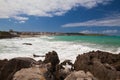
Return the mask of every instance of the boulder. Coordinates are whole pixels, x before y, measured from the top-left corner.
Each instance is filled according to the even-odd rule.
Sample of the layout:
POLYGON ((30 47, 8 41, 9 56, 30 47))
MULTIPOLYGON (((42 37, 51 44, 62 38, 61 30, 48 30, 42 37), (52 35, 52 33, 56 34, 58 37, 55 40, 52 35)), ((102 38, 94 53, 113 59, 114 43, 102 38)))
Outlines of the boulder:
POLYGON ((12 78, 15 72, 16 72, 23 68, 28 68, 32 66, 33 64, 37 64, 37 62, 31 58, 28 58, 24 57, 26 58, 19 57, 18 58, 14 58, 8 61, 4 66, 1 71, 0 76, 0 80, 12 80, 12 78))
POLYGON ((75 71, 76 70, 82 70, 86 71, 84 72, 89 71, 96 77, 100 80, 115 80, 120 79, 119 76, 120 78, 120 72, 118 71, 117 70, 114 64, 120 62, 120 55, 118 54, 114 54, 106 52, 98 51, 94 52, 96 51, 92 51, 92 52, 85 53, 81 55, 78 55, 76 60, 74 64, 75 71))
POLYGON ((73 66, 73 62, 72 64, 71 60, 66 60, 64 61, 58 65, 57 66, 56 71, 55 75, 56 73, 55 77, 56 75, 56 80, 64 80, 66 77, 67 76, 74 70, 73 66))
POLYGON ((9 61, 6 59, 2 60, 0 60, 0 72, 2 68, 2 67, 9 61))
POLYGON ((60 61, 58 56, 56 52, 54 51, 50 52, 48 52, 45 57, 45 61, 44 59, 43 63, 51 63, 52 68, 51 66, 51 72, 55 72, 56 68, 56 65, 59 64, 60 61))
POLYGON ((21 69, 21 70, 16 72, 13 78, 13 80, 46 80, 46 77, 45 79, 44 75, 47 70, 46 68, 42 68, 32 67, 31 68, 27 68, 21 69))
POLYGON ((86 74, 84 71, 80 70, 81 71, 75 71, 73 72, 64 79, 67 80, 99 80, 95 78, 90 72, 86 72, 86 74))

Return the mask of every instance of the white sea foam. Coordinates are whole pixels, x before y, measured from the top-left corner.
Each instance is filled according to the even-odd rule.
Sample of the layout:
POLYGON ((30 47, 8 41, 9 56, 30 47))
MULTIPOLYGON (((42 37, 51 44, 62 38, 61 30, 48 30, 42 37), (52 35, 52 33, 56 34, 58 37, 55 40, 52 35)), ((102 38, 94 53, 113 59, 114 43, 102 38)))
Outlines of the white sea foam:
MULTIPOLYGON (((16 57, 29 57, 33 58, 33 55, 33 54, 40 55, 45 55, 47 52, 55 50, 58 54, 61 61, 66 60, 64 59, 69 59, 74 61, 75 60, 77 55, 80 54, 85 53, 90 51, 95 50, 95 51, 99 49, 100 50, 112 52, 113 51, 108 50, 104 50, 104 47, 103 49, 98 46, 99 47, 91 47, 91 45, 89 44, 84 44, 83 46, 83 43, 79 44, 73 42, 59 41, 54 41, 44 40, 47 39, 54 39, 50 37, 34 37, 32 38, 20 38, 8 39, 4 39, 0 40, 0 59, 6 59, 4 58, 10 59, 16 57), (33 45, 23 45, 23 43, 30 43, 33 45)), ((41 57, 37 58, 34 58, 34 59, 38 60, 43 59, 41 60, 45 59, 41 57)), ((117 52, 119 52, 120 50, 120 48, 118 48, 117 52)), ((97 45, 93 44, 91 44, 95 46, 97 45)))

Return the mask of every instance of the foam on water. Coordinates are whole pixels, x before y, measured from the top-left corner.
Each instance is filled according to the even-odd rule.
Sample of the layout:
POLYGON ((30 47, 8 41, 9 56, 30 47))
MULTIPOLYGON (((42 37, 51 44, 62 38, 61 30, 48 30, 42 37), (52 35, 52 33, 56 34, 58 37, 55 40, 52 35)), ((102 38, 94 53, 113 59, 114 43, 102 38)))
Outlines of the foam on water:
MULTIPOLYGON (((33 54, 40 55, 45 55, 47 52, 55 50, 58 54, 61 61, 66 60, 64 59, 69 59, 74 61, 75 60, 77 55, 80 54, 94 50, 97 51, 95 50, 99 50, 111 52, 113 51, 103 49, 97 45, 96 44, 92 44, 84 43, 79 44, 74 42, 60 41, 52 41, 50 40, 54 38, 52 37, 34 37, 32 38, 20 38, 8 39, 4 39, 0 40, 0 59, 6 59, 4 58, 10 59, 16 57, 29 57, 33 58, 33 55, 33 54), (23 45, 23 43, 30 43, 33 45, 23 45), (91 47, 91 45, 98 46, 99 47, 91 47)), ((38 60, 43 59, 41 60, 45 59, 41 57, 37 58, 34 58, 34 59, 38 60)), ((120 48, 118 48, 117 53, 120 52, 120 48)))

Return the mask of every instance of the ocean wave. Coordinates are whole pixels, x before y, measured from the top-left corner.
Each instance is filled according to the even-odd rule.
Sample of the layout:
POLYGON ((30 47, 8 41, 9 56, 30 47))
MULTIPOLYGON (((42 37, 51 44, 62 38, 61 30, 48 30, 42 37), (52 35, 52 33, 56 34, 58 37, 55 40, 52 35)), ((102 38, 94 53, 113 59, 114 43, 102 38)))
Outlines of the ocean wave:
MULTIPOLYGON (((52 37, 45 36, 43 37, 39 37, 27 38, 23 38, 7 39, 8 40, 4 39, 0 40, 0 47, 1 45, 0 54, 0 59, 6 59, 4 58, 10 59, 16 57, 31 57, 33 58, 33 54, 41 55, 45 55, 48 52, 54 50, 58 53, 59 56, 61 61, 65 60, 66 59, 72 59, 73 61, 75 60, 77 55, 80 54, 86 53, 86 52, 99 50, 111 52, 118 53, 120 52, 120 47, 118 48, 117 48, 116 52, 109 48, 105 48, 104 46, 96 45, 98 44, 84 43, 80 43, 65 41, 58 41, 52 40, 54 41, 47 40, 50 39, 55 39, 52 37), (23 43, 30 43, 33 45, 23 45, 23 43)), ((34 59, 38 60, 42 59, 42 60, 45 58, 34 58, 34 59)))

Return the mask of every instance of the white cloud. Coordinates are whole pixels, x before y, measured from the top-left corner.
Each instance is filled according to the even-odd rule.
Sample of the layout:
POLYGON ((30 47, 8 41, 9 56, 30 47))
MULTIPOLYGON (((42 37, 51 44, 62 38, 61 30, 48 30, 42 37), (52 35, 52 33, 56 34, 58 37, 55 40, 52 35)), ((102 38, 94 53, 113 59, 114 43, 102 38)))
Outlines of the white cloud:
POLYGON ((50 17, 55 16, 59 16, 64 14, 68 11, 75 7, 81 6, 89 9, 95 7, 99 5, 97 4, 107 4, 111 1, 113 0, 0 0, 0 18, 13 18, 15 16, 16 16, 15 19, 19 20, 20 18, 20 20, 23 19, 27 20, 27 18, 21 18, 23 17, 19 15, 25 14, 23 15, 41 16, 46 16, 50 17))
POLYGON ((19 23, 24 23, 30 18, 27 17, 15 16, 12 17, 17 20, 18 20, 19 23))
POLYGON ((14 16, 13 18, 20 21, 25 21, 29 19, 30 18, 18 16, 14 16))
POLYGON ((84 26, 88 27, 99 26, 104 26, 109 27, 113 26, 120 27, 120 14, 115 14, 117 15, 112 16, 114 15, 111 15, 108 17, 100 19, 95 20, 91 20, 83 22, 75 23, 69 23, 61 26, 64 27, 79 27, 84 26))
POLYGON ((102 33, 107 34, 112 34, 110 33, 114 34, 112 33, 118 33, 118 30, 106 30, 102 31, 102 33))
POLYGON ((19 23, 25 23, 25 21, 19 21, 19 23))
POLYGON ((120 32, 117 30, 112 30, 106 29, 108 30, 99 31, 98 33, 98 31, 86 30, 81 31, 78 33, 83 33, 88 34, 92 33, 96 34, 100 33, 101 34, 115 34, 120 32))
POLYGON ((90 34, 91 33, 97 33, 99 32, 88 30, 82 30, 84 31, 80 31, 80 33, 90 34))

